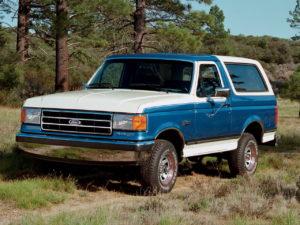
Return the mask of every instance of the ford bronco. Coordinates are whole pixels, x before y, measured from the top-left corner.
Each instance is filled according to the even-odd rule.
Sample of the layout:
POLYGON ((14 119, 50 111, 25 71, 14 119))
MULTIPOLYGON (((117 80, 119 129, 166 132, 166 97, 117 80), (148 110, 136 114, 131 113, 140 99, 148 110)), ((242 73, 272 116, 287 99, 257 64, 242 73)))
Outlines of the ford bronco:
POLYGON ((258 161, 258 145, 274 141, 278 117, 277 103, 270 83, 260 63, 254 60, 243 58, 222 56, 183 54, 142 54, 138 55, 119 55, 108 57, 82 90, 35 97, 26 100, 21 112, 22 125, 16 139, 22 152, 32 157, 53 161, 84 164, 121 165, 132 164, 140 167, 142 186, 160 192, 169 192, 175 184, 179 162, 184 158, 195 158, 203 155, 222 154, 228 159, 229 167, 233 174, 250 175, 255 172, 258 161))

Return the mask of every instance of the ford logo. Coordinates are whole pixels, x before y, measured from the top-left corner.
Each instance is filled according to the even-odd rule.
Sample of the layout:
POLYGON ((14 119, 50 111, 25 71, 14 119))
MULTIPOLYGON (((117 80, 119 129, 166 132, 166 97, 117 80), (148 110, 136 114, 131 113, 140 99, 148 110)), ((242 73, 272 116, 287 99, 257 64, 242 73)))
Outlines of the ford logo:
POLYGON ((69 122, 70 125, 81 125, 81 121, 76 119, 70 119, 69 122))

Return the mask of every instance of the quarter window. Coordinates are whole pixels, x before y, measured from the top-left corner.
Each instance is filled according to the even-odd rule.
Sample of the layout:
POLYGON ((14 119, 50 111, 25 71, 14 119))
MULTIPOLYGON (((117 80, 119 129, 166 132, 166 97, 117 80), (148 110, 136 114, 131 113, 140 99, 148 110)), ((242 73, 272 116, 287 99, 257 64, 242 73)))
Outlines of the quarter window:
POLYGON ((221 87, 221 83, 217 68, 215 65, 211 64, 202 64, 200 67, 200 71, 197 89, 197 96, 200 97, 211 97, 215 96, 215 89, 219 87, 221 87))
POLYGON ((266 92, 267 88, 265 82, 264 82, 260 73, 255 65, 248 65, 230 64, 226 64, 227 69, 229 73, 234 86, 236 91, 239 92, 266 92))

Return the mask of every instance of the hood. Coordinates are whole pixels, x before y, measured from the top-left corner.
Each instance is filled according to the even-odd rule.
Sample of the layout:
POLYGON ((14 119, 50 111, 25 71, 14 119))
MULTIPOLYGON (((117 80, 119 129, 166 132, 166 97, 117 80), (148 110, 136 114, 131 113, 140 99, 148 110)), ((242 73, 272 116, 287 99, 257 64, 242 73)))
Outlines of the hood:
POLYGON ((111 112, 138 113, 143 113, 145 108, 155 107, 167 105, 177 104, 181 102, 188 102, 188 99, 192 97, 187 94, 181 94, 150 91, 125 89, 89 89, 85 90, 75 91, 54 94, 31 98, 26 100, 23 107, 51 108, 56 109, 83 110, 111 112))

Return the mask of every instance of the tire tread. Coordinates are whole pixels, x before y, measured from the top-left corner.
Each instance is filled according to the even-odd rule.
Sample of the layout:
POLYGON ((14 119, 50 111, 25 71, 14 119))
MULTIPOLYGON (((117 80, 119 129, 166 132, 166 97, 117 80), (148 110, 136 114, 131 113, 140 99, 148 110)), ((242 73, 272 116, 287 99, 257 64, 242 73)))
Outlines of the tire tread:
MULTIPOLYGON (((244 166, 244 161, 243 156, 244 158, 244 151, 243 147, 251 140, 254 140, 256 144, 256 140, 252 134, 248 133, 244 133, 241 137, 238 143, 238 148, 235 150, 229 152, 229 157, 228 162, 231 174, 234 176, 241 175, 245 175, 247 174, 246 170, 244 166)), ((257 143, 256 146, 257 148, 257 143)))
MULTIPOLYGON (((157 176, 156 170, 158 166, 158 162, 163 151, 166 146, 169 146, 172 151, 175 151, 175 154, 177 158, 176 152, 175 148, 172 143, 166 140, 156 140, 154 146, 153 146, 151 155, 147 161, 141 166, 141 183, 143 188, 146 192, 153 193, 161 192, 164 193, 169 192, 172 188, 171 186, 170 190, 166 190, 159 188, 159 181, 158 181, 156 176, 157 176)), ((176 165, 177 167, 178 163, 176 160, 176 165)), ((174 175, 177 176, 177 174, 174 175)))

